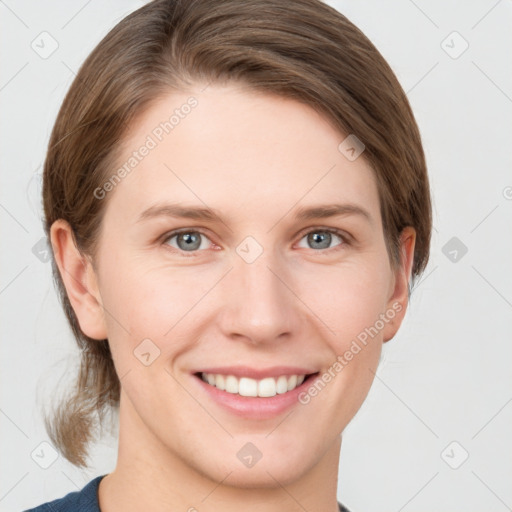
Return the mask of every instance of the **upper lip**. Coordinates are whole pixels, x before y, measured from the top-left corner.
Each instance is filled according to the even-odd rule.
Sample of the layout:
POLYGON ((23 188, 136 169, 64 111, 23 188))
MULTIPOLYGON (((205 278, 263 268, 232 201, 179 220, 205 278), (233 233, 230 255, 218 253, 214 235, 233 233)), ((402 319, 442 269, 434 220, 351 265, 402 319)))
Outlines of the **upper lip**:
POLYGON ((239 378, 244 377, 260 380, 267 377, 274 377, 294 375, 307 375, 316 373, 319 371, 309 368, 285 366, 275 366, 267 368, 258 369, 245 366, 230 366, 228 367, 215 367, 205 368, 193 371, 193 373, 219 374, 224 375, 232 375, 239 378))

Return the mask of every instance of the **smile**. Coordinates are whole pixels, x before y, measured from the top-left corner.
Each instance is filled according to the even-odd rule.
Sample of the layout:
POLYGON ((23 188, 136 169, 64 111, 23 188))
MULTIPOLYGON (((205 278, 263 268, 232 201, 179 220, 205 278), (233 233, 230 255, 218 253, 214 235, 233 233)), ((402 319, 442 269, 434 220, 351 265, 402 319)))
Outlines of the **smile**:
POLYGON ((236 376, 230 375, 214 374, 201 372, 200 376, 202 380, 210 385, 228 393, 249 397, 272 397, 278 394, 283 394, 293 390, 302 384, 308 375, 283 375, 275 378, 269 377, 258 380, 246 377, 237 378, 236 376))
POLYGON ((208 399, 229 413, 247 420, 264 420, 274 418, 299 404, 298 395, 320 376, 320 372, 310 373, 311 369, 283 366, 258 370, 247 367, 212 368, 191 372, 199 387, 208 399))

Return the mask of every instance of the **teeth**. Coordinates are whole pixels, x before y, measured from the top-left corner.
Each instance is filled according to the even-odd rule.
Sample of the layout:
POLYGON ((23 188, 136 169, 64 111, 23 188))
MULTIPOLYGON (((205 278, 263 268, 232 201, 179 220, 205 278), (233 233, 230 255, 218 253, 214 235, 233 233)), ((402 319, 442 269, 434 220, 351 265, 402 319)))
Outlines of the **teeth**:
MULTIPOLYGON (((252 379, 246 379, 242 378, 241 381, 246 380, 252 381, 256 384, 257 392, 257 396, 262 397, 271 397, 277 395, 276 382, 274 378, 266 378, 259 381, 259 382, 252 379)), ((250 396, 256 396, 256 393, 249 395, 250 396)))
POLYGON ((282 394, 292 390, 303 383, 306 375, 301 375, 281 376, 277 378, 268 377, 261 380, 256 380, 251 378, 243 377, 239 379, 232 375, 225 376, 218 374, 207 374, 203 372, 201 375, 202 380, 213 386, 230 393, 250 397, 271 397, 277 394, 282 394))
POLYGON ((239 392, 239 386, 238 381, 235 376, 230 375, 226 377, 225 382, 225 391, 235 394, 239 392))
POLYGON ((223 375, 216 375, 215 378, 215 386, 219 389, 221 390, 225 390, 225 379, 223 375))
POLYGON ((287 377, 285 376, 281 376, 277 379, 276 391, 280 394, 286 393, 288 390, 287 377))

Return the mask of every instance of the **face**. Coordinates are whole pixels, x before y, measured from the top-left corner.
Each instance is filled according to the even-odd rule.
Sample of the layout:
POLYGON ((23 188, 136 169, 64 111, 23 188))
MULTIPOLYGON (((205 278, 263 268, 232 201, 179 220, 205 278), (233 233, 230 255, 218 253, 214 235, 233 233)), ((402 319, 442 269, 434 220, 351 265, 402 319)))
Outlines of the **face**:
POLYGON ((368 392, 379 361, 382 342, 394 336, 405 310, 406 294, 390 264, 383 234, 376 181, 363 155, 351 162, 337 147, 346 138, 309 107, 289 99, 255 93, 238 85, 211 85, 202 92, 199 86, 186 93, 173 93, 157 101, 134 125, 124 144, 124 153, 117 168, 131 169, 96 193, 106 205, 95 263, 97 295, 122 390, 121 417, 130 418, 121 436, 144 439, 160 460, 178 458, 195 471, 213 479, 231 472, 231 485, 275 485, 269 473, 285 485, 311 470, 338 441, 341 432, 359 409, 368 392), (160 125, 178 109, 171 126, 160 125), (210 372, 210 384, 200 378, 210 372))

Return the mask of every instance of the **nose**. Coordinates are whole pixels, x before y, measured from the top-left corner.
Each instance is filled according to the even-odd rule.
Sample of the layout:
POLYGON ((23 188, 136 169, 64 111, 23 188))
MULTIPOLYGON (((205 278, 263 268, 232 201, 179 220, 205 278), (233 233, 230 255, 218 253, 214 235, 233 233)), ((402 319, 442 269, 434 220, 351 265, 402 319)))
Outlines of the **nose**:
POLYGON ((221 303, 219 324, 224 335, 228 338, 242 340, 253 345, 272 344, 286 339, 300 332, 301 326, 300 302, 293 292, 292 279, 284 264, 272 256, 270 251, 263 253, 256 261, 249 263, 238 257, 234 259, 234 267, 223 282, 221 293, 221 303))

